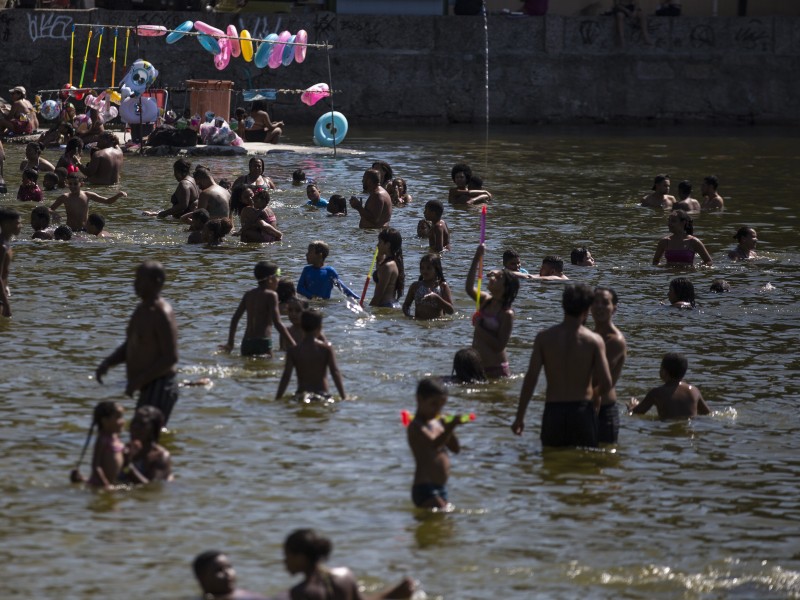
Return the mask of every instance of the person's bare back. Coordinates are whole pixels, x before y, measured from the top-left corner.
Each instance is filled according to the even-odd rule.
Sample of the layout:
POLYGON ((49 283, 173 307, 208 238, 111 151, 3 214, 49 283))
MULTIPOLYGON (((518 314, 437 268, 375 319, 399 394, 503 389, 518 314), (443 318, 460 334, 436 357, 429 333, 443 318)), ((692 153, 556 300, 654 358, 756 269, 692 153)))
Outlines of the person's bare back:
POLYGON ((582 325, 576 328, 565 323, 561 323, 542 332, 538 335, 545 374, 547 379, 546 402, 568 402, 592 400, 592 378, 595 374, 600 381, 603 377, 602 366, 606 361, 604 343, 601 337, 582 325))
POLYGON ((172 308, 163 298, 159 297, 151 302, 143 301, 137 306, 130 320, 127 331, 126 366, 129 391, 140 389, 148 383, 165 375, 174 374, 177 361, 177 327, 172 308))
POLYGON ((200 191, 198 202, 198 208, 202 208, 207 210, 211 218, 228 218, 230 215, 230 192, 216 183, 200 191))
POLYGON ((667 420, 693 418, 699 415, 709 415, 710 411, 698 388, 682 381, 678 382, 671 381, 649 391, 641 403, 631 402, 631 413, 636 414, 645 414, 652 406, 656 407, 659 418, 667 420))
POLYGON ((90 161, 85 166, 80 164, 79 169, 88 179, 90 183, 97 185, 114 185, 119 182, 124 160, 122 151, 119 147, 115 134, 106 131, 99 137, 97 149, 91 155, 90 161))

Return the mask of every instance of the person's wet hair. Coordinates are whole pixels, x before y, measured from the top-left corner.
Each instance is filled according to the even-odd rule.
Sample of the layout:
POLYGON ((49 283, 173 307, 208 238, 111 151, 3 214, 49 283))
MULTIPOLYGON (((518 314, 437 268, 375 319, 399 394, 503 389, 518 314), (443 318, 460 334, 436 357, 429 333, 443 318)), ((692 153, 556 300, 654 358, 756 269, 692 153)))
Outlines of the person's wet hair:
POLYGON ((480 355, 475 349, 471 348, 463 348, 457 351, 453 359, 452 377, 460 383, 469 383, 486 381, 486 377, 482 362, 480 355))
POLYGON ((618 296, 616 292, 613 288, 601 286, 597 286, 594 289, 595 296, 596 294, 608 291, 611 296, 613 306, 618 306, 618 296))
POLYGON ((337 194, 335 194, 330 197, 328 204, 327 211, 333 214, 338 213, 342 213, 347 214, 347 202, 345 197, 337 194))
POLYGON ((589 253, 589 250, 585 247, 577 247, 572 249, 570 256, 571 264, 574 265, 578 265, 584 261, 589 253))
POLYGON ((165 422, 164 413, 158 408, 151 405, 143 405, 135 409, 133 420, 142 422, 149 434, 149 438, 153 443, 157 443, 160 437, 161 432, 165 422))
POLYGON ((308 249, 316 254, 321 254, 324 260, 329 256, 329 247, 327 243, 320 240, 316 240, 309 244, 308 249))
POLYGON ((655 176, 653 184, 652 189, 655 190, 657 186, 670 178, 671 177, 667 174, 660 174, 656 176, 655 176))
POLYGON ((674 213, 684 225, 684 230, 687 235, 693 235, 693 219, 689 216, 687 212, 681 209, 676 209, 671 212, 674 213))
POLYGON ((693 308, 696 302, 695 295, 695 289, 691 281, 687 278, 683 277, 675 278, 670 282, 670 290, 672 290, 678 302, 689 302, 693 308))
POLYGON ((425 210, 429 210, 435 215, 437 219, 441 219, 444 209, 442 202, 435 200, 431 200, 425 203, 425 210))
POLYGON ((451 170, 451 179, 455 180, 456 173, 463 172, 468 183, 473 177, 471 168, 467 164, 463 163, 456 163, 451 170))
POLYGON ((437 377, 428 377, 420 380, 418 383, 416 391, 416 395, 422 398, 426 398, 439 395, 447 395, 447 390, 441 379, 437 377))
POLYGON ((722 293, 730 291, 730 285, 726 280, 717 278, 713 280, 710 286, 710 292, 715 293, 722 293))
POLYGON ((553 255, 548 255, 543 258, 542 265, 548 265, 560 273, 564 272, 563 271, 563 260, 559 256, 553 255))
POLYGON ((72 230, 69 226, 65 225, 61 225, 55 229, 53 233, 53 239, 60 241, 67 241, 71 240, 73 234, 72 230))
POLYGON ((185 177, 187 175, 191 172, 191 163, 184 158, 180 158, 174 162, 173 167, 173 171, 185 177))
POLYGON ((322 327, 322 316, 321 312, 314 310, 304 310, 301 316, 301 328, 304 333, 312 333, 322 327))
POLYGON ((739 242, 744 238, 749 236, 751 230, 754 231, 752 227, 746 226, 741 226, 734 235, 733 238, 739 242))
POLYGON ((296 287, 292 279, 288 277, 284 277, 279 280, 276 291, 279 302, 283 303, 288 301, 292 298, 296 296, 296 287))
POLYGON ((676 353, 666 353, 662 359, 661 366, 668 375, 674 380, 681 380, 685 375, 688 369, 688 361, 683 355, 676 353))
POLYGON ((320 562, 328 558, 333 548, 332 542, 327 538, 322 536, 312 529, 298 529, 291 533, 284 542, 284 553, 300 555, 306 558, 311 565, 315 565, 320 562))
POLYGON ((704 177, 704 183, 711 186, 716 190, 717 189, 719 185, 719 181, 717 176, 713 175, 709 175, 709 176, 704 177))
POLYGON ((216 560, 220 556, 225 554, 223 552, 215 550, 208 550, 196 556, 192 564, 193 571, 197 579, 200 580, 205 572, 216 560))
POLYGON ((682 180, 678 185, 678 192, 680 196, 686 198, 690 196, 693 188, 691 182, 687 180, 682 180))
POLYGON ((254 275, 256 280, 260 281, 276 274, 279 269, 277 264, 271 261, 259 261, 254 268, 254 275))
POLYGON ((589 286, 585 284, 570 284, 565 287, 562 296, 562 304, 565 314, 574 317, 578 317, 590 308, 594 300, 594 290, 589 286))
MULTIPOLYGON (((439 282, 445 282, 446 280, 444 274, 440 255, 436 253, 429 253, 422 256, 420 260, 420 267, 424 264, 430 264, 436 274, 436 277, 439 282)), ((418 280, 422 281, 423 279, 421 274, 418 280)))
POLYGON ((35 183, 38 181, 38 177, 39 173, 36 169, 26 168, 22 174, 23 179, 26 179, 35 183))

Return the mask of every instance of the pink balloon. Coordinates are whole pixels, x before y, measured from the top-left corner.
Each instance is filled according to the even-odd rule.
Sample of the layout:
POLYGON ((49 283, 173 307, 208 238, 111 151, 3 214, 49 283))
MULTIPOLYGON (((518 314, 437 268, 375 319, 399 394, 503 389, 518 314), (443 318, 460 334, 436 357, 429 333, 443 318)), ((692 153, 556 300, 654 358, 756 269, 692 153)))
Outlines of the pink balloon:
POLYGON ((317 103, 321 99, 330 95, 329 86, 325 83, 318 83, 305 90, 301 95, 301 101, 309 106, 312 106, 317 103))
POLYGON ((238 32, 235 26, 232 24, 227 26, 227 35, 232 39, 228 39, 232 57, 239 57, 241 53, 240 43, 239 36, 238 32))

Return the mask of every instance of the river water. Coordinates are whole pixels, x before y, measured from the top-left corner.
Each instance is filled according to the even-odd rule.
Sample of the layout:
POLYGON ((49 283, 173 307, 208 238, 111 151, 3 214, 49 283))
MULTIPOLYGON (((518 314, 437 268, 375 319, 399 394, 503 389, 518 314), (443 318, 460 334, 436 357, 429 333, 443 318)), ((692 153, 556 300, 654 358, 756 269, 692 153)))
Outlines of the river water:
MULTIPOLYGON (((237 568, 242 586, 267 594, 292 585, 281 563, 283 538, 296 527, 315 527, 335 541, 331 564, 349 564, 369 591, 411 574, 430 598, 800 598, 800 434, 797 336, 799 253, 795 176, 800 170, 800 144, 792 132, 768 130, 493 129, 488 147, 480 129, 451 129, 351 130, 345 146, 365 154, 334 157, 278 153, 267 156, 267 172, 285 189, 272 202, 286 241, 269 246, 228 244, 216 249, 186 246, 182 226, 139 216, 142 210, 164 207, 174 187, 170 158, 127 157, 122 186, 129 198, 98 210, 106 216, 109 240, 30 241, 29 209, 7 194, 0 201, 26 214, 12 269, 13 319, 0 321, 0 436, 4 473, 0 496, 4 598, 186 598, 197 592, 189 561, 205 548, 226 549, 237 568), (355 214, 338 220, 305 208, 305 188, 291 188, 291 172, 299 166, 321 184, 323 195, 359 193, 362 172, 376 159, 387 160, 407 182, 415 203, 396 211, 391 224, 403 232, 408 284, 416 278, 424 244, 414 236, 425 200, 445 199, 453 163, 468 161, 494 194, 487 225, 487 268, 498 266, 503 248, 514 247, 532 272, 546 253, 568 256, 573 245, 587 244, 599 263, 594 269, 565 268, 570 279, 615 287, 621 299, 616 322, 628 338, 629 356, 618 386, 620 398, 641 397, 658 382, 659 360, 667 350, 688 355, 688 380, 701 388, 713 415, 680 424, 622 415, 619 446, 592 452, 574 450, 542 453, 538 438, 543 381, 530 408, 525 436, 517 439, 509 430, 535 332, 560 320, 560 283, 524 283, 515 304, 516 319, 509 349, 512 379, 451 391, 450 411, 476 411, 478 419, 459 430, 464 451, 454 457, 449 488, 456 509, 448 514, 418 513, 408 497, 414 467, 398 412, 414 408, 415 381, 428 374, 449 374, 454 352, 470 343, 472 306, 462 286, 478 237, 479 211, 445 207, 454 249, 443 260, 457 310, 455 317, 426 324, 405 319, 399 311, 354 312, 341 298, 319 303, 352 401, 309 408, 274 398, 284 359, 245 359, 218 351, 241 294, 253 286, 252 267, 260 259, 276 260, 286 275, 299 276, 308 242, 322 238, 332 246, 329 261, 352 288, 361 290, 377 235, 358 230, 355 214), (94 367, 120 342, 135 301, 132 284, 135 267, 145 257, 163 261, 169 273, 164 295, 175 308, 180 332, 180 379, 211 378, 212 387, 184 387, 164 441, 173 454, 175 482, 111 494, 90 492, 68 484, 96 402, 107 399, 124 401, 124 368, 112 369, 103 387, 93 380, 94 367), (667 233, 666 214, 637 206, 658 172, 693 180, 697 196, 703 175, 718 174, 727 210, 696 217, 695 231, 715 258, 714 268, 680 269, 650 266, 657 239, 667 233), (699 309, 679 312, 662 306, 671 277, 689 276, 698 291, 699 309), (741 224, 758 229, 760 260, 731 264, 725 257, 741 224), (716 276, 729 280, 732 292, 713 296, 707 289, 716 276)), ((247 157, 198 159, 229 180, 246 171, 247 157)), ((7 146, 6 180, 15 193, 22 147, 7 146)))

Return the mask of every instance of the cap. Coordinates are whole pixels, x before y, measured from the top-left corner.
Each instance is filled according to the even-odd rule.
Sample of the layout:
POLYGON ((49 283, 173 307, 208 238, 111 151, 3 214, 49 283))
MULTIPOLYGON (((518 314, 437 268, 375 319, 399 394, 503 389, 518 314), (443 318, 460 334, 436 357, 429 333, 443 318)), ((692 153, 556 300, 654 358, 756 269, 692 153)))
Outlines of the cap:
POLYGON ((10 93, 14 93, 17 92, 23 95, 24 96, 26 96, 26 89, 21 86, 17 86, 9 90, 10 93))

